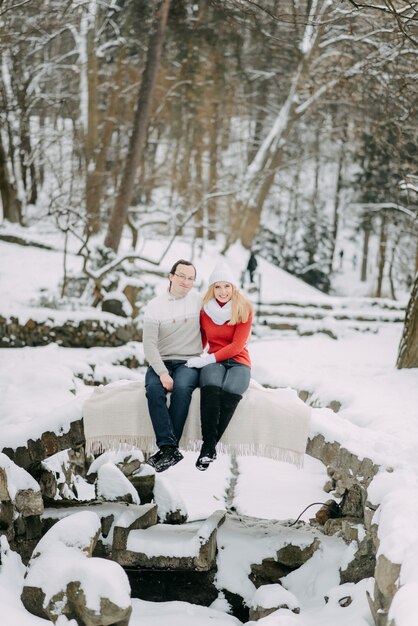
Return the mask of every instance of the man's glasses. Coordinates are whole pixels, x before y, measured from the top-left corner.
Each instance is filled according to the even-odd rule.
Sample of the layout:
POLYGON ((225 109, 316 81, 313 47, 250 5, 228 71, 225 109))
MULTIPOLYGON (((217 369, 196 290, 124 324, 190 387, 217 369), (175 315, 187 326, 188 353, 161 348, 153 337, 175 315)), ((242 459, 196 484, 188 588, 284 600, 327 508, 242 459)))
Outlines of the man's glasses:
POLYGON ((187 282, 193 283, 195 280, 195 278, 191 278, 184 276, 186 275, 174 273, 174 275, 187 282))

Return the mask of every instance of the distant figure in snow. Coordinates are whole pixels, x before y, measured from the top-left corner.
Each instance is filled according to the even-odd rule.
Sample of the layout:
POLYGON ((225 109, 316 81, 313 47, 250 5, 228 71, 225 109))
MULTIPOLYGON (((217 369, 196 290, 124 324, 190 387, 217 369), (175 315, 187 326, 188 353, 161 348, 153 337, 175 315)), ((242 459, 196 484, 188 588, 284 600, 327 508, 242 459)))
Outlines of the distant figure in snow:
POLYGON ((352 258, 352 265, 353 269, 356 269, 357 265, 357 256, 355 253, 352 258))
POLYGON ((258 265, 258 263, 254 252, 252 251, 251 250, 246 270, 249 274, 251 284, 252 283, 254 283, 254 273, 258 265))
POLYGON ((342 270, 343 266, 344 251, 342 248, 339 252, 339 269, 342 270))
POLYGON ((203 308, 200 314, 200 319, 203 347, 208 343, 209 349, 206 354, 187 360, 187 367, 200 369, 200 400, 201 424, 203 444, 196 465, 197 469, 203 471, 207 469, 210 463, 216 459, 216 445, 225 431, 243 394, 249 386, 251 374, 251 365, 247 344, 250 335, 253 313, 252 303, 237 289, 236 281, 228 265, 221 261, 214 269, 209 279, 209 288, 203 299, 203 308))

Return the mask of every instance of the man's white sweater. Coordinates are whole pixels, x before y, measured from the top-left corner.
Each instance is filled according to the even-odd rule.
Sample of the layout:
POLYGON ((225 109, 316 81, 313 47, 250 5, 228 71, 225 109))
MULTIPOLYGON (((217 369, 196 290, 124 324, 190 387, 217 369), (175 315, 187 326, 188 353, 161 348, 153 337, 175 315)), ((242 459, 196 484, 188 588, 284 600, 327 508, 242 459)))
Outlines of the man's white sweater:
POLYGON ((144 310, 143 341, 145 357, 158 376, 167 371, 164 360, 186 360, 194 356, 201 354, 202 350, 200 327, 200 312, 202 301, 200 295, 194 292, 189 292, 184 298, 175 298, 169 291, 152 299, 144 310))

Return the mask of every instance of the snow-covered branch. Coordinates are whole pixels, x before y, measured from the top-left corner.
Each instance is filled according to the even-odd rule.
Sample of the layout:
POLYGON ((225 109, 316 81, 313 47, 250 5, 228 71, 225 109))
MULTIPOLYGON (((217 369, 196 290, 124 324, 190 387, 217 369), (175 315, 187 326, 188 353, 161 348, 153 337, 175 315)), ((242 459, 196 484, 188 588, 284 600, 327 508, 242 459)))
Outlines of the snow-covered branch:
POLYGON ((394 210, 404 214, 414 221, 418 220, 418 212, 398 204, 390 202, 386 203, 352 203, 350 206, 354 208, 366 209, 371 212, 379 212, 385 210, 394 210))

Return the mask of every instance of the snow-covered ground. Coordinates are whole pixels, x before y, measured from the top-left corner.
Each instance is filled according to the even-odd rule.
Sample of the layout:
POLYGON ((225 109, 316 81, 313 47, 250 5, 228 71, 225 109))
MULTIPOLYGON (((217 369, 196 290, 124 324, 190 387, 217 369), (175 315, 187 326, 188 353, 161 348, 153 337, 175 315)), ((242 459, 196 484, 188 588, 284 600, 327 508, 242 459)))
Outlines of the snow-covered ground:
MULTIPOLYGON (((381 323, 375 333, 359 333, 347 330, 336 341, 323 334, 302 338, 292 333, 265 330, 256 334, 250 345, 254 376, 260 383, 312 392, 317 407, 324 407, 334 400, 341 402, 341 410, 336 414, 327 408, 314 408, 310 433, 321 433, 330 441, 337 440, 354 453, 396 471, 378 475, 369 490, 374 504, 384 503, 379 512, 382 550, 395 562, 404 564, 401 575, 404 588, 395 608, 398 626, 413 625, 410 617, 418 576, 411 554, 418 561, 418 534, 411 527, 410 516, 418 499, 418 459, 415 451, 418 438, 418 380, 416 370, 397 371, 394 366, 402 327, 401 323, 381 323), (406 495, 412 503, 391 515, 395 506, 406 495)), ((66 428, 71 421, 80 417, 83 399, 91 392, 75 374, 91 374, 91 364, 95 365, 95 376, 112 380, 143 377, 143 371, 134 372, 111 364, 134 352, 142 358, 142 345, 129 344, 120 348, 67 349, 53 346, 0 350, 0 448, 17 445, 48 430, 66 428)), ((254 591, 247 576, 249 565, 273 554, 282 538, 277 534, 277 520, 295 519, 309 503, 328 499, 322 488, 327 478, 323 464, 308 457, 302 471, 288 464, 252 457, 240 457, 238 461, 239 475, 233 504, 237 518, 231 516, 219 531, 222 556, 219 561, 219 584, 235 585, 248 600, 254 591)), ((372 581, 338 587, 338 571, 350 556, 350 549, 340 539, 323 538, 322 547, 308 563, 287 577, 283 583, 300 601, 301 613, 297 615, 284 610, 259 622, 261 626, 336 626, 369 626, 373 624, 366 598, 366 589, 372 590, 372 581), (337 602, 344 595, 351 595, 354 601, 344 609, 337 602)), ((0 242, 0 315, 16 315, 23 321, 29 317, 103 315, 93 310, 69 312, 39 308, 40 294, 56 294, 62 275, 62 252, 54 252, 0 242)), ((163 479, 183 502, 190 520, 198 520, 227 505, 225 491, 231 478, 230 458, 223 456, 203 474, 194 469, 194 455, 187 453, 184 461, 164 473, 163 479)), ((156 603, 133 600, 132 626, 230 625, 239 623, 237 619, 225 613, 225 602, 220 597, 213 607, 207 608, 180 602, 156 603)), ((17 555, 7 550, 4 544, 0 570, 0 596, 2 619, 6 625, 33 626, 46 622, 26 612, 20 600, 24 569, 17 555)), ((269 303, 289 299, 301 301, 326 301, 327 297, 261 260, 263 300, 269 303)), ((203 286, 215 262, 215 250, 212 244, 194 259, 203 286)), ((165 272, 178 257, 190 258, 190 245, 176 242, 161 266, 165 272)), ((238 275, 245 266, 247 253, 235 245, 228 254, 228 260, 238 275)), ((139 251, 157 259, 165 243, 149 242, 139 251)), ((67 263, 74 272, 80 268, 80 259, 71 255, 67 263)), ((59 247, 59 242, 51 235, 48 242, 59 247)), ((314 509, 310 509, 301 519, 312 517, 314 509)), ((59 626, 71 624, 64 618, 60 618, 59 626)), ((33 233, 32 239, 43 240, 38 233, 33 233)))

